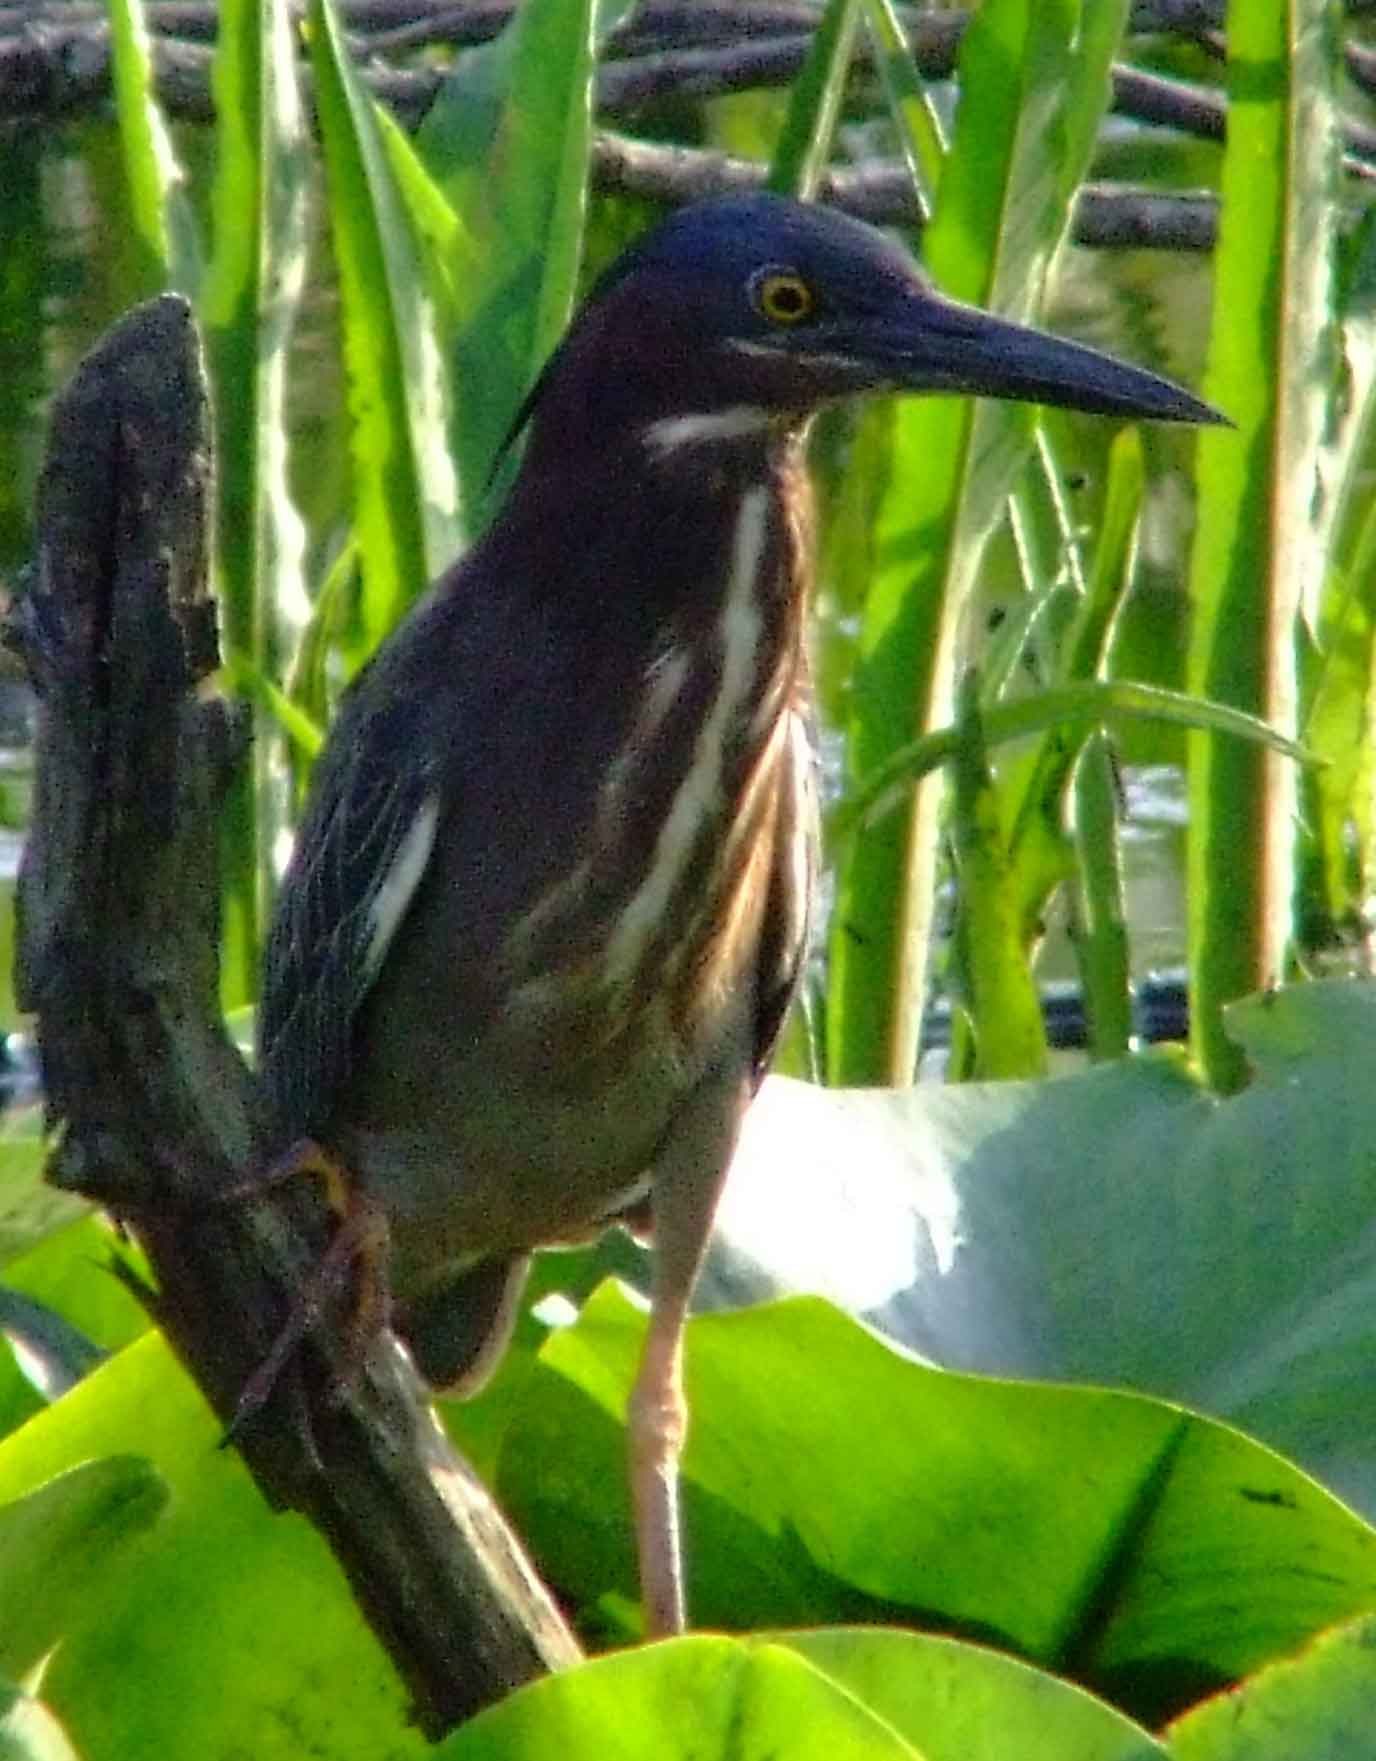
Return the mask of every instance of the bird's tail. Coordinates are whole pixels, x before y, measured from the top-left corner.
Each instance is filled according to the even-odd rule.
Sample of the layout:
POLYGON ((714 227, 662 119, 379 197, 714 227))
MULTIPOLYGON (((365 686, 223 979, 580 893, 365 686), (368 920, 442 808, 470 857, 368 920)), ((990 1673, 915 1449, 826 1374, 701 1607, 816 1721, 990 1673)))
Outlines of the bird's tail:
POLYGON ((431 1387, 450 1394, 467 1395, 477 1392, 495 1368, 511 1336, 532 1257, 527 1253, 483 1260, 445 1277, 394 1310, 393 1326, 407 1346, 420 1374, 431 1387))

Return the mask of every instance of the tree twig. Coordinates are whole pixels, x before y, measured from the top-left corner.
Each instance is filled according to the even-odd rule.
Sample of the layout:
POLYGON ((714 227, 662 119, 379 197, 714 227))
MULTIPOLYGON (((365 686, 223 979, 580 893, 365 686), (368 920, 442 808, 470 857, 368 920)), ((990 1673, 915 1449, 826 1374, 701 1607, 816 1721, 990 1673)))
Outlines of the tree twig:
MULTIPOLYGON (((204 684, 219 662, 205 556, 209 464, 206 384, 188 306, 170 295, 131 312, 88 357, 55 405, 40 492, 40 558, 7 617, 5 639, 23 655, 40 700, 34 816, 18 887, 17 990, 37 1016, 49 1120, 62 1132, 48 1177, 101 1201, 138 1234, 156 1274, 155 1317, 217 1411, 227 1420, 319 1254, 324 1226, 318 1198, 301 1183, 286 1183, 252 1205, 223 1196, 261 1165, 268 1136, 255 1084, 222 1030, 218 1014, 216 814, 243 740, 242 723, 204 684)), ((239 1441, 244 1458, 271 1501, 303 1511, 328 1539, 369 1622, 412 1691, 423 1727, 435 1736, 519 1683, 578 1658, 573 1639, 481 1484, 449 1447, 398 1347, 385 1335, 351 1384, 341 1346, 322 1328, 300 1351, 295 1371, 239 1441)))

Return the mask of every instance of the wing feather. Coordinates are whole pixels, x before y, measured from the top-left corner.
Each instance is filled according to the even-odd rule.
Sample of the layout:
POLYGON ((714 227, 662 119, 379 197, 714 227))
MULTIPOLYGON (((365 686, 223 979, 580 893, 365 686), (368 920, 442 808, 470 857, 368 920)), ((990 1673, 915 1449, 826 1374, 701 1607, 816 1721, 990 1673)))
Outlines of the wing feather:
POLYGON ((269 938, 259 1016, 259 1064, 278 1122, 289 1137, 320 1130, 352 1073, 354 1022, 427 869, 441 812, 438 782, 432 768, 413 762, 423 751, 414 698, 386 699, 378 681, 365 675, 341 711, 341 725, 321 761, 293 855, 280 889, 269 938))

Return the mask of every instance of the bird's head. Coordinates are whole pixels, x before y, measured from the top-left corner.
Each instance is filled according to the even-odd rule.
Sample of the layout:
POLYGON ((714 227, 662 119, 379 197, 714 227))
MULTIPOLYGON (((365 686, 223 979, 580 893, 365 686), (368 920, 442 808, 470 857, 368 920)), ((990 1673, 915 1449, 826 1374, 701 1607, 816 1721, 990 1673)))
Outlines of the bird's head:
POLYGON ((707 200, 679 210, 627 251, 594 288, 521 413, 571 439, 570 429, 626 439, 630 430, 710 435, 717 423, 802 419, 828 402, 862 393, 953 392, 1060 405, 1102 414, 1191 422, 1219 422, 1218 413, 1177 386, 1110 356, 950 300, 936 292, 901 248, 879 231, 833 210, 763 193, 707 200))

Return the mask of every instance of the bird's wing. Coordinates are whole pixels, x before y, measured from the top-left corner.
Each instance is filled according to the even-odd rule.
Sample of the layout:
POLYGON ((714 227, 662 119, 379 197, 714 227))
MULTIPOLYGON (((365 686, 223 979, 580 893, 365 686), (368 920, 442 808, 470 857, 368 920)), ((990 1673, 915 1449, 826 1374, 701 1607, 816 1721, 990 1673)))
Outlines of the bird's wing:
POLYGON ((344 721, 319 765, 310 802, 279 896, 268 943, 258 1027, 259 1063, 279 1125, 293 1138, 320 1130, 350 1074, 355 1020, 426 869, 434 845, 440 808, 438 777, 415 758, 427 748, 408 724, 421 712, 412 696, 389 697, 366 686, 341 711, 344 721))

